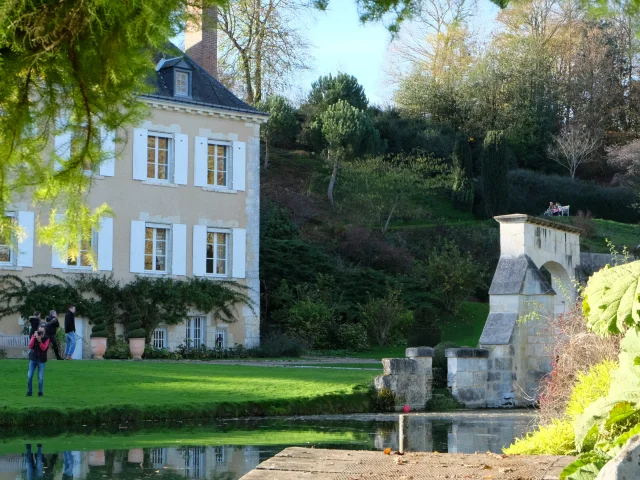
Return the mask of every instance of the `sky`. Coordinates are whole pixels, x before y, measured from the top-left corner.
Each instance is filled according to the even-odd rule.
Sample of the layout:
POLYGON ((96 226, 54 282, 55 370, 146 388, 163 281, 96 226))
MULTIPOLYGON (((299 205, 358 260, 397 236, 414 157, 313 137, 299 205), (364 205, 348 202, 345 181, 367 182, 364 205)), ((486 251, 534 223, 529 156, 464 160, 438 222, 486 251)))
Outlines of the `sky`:
MULTIPOLYGON (((309 62, 313 68, 300 74, 295 80, 295 88, 284 94, 295 99, 300 97, 309 90, 311 83, 321 75, 342 72, 355 76, 364 87, 371 104, 385 105, 391 102, 393 94, 393 86, 389 84, 388 75, 384 72, 388 67, 388 48, 392 37, 382 23, 372 23, 364 26, 359 23, 355 0, 332 0, 327 11, 314 13, 311 20, 306 20, 301 29, 313 46, 311 50, 313 59, 309 62)), ((478 0, 476 22, 484 28, 484 33, 488 33, 494 21, 498 8, 488 0, 478 0)))

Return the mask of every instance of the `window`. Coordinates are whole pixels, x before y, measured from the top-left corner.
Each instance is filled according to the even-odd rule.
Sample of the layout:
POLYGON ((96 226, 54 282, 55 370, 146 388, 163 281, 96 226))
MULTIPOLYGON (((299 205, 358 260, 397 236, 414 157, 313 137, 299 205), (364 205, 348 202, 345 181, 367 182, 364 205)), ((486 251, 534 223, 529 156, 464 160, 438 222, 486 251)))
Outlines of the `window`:
MULTIPOLYGON (((71 138, 70 151, 71 158, 75 158, 76 156, 81 155, 85 145, 88 133, 88 127, 84 124, 79 126, 74 126, 73 129, 71 138)), ((83 169, 86 173, 92 171, 92 162, 85 152, 83 159, 83 169)), ((93 139, 94 143, 97 139, 93 139)))
POLYGON ((147 137, 147 178, 162 181, 169 181, 170 177, 170 159, 173 139, 168 135, 154 133, 150 133, 147 137))
POLYGON ((159 226, 147 225, 145 228, 145 245, 144 270, 150 272, 166 273, 168 270, 167 266, 168 250, 169 226, 159 226))
POLYGON ((13 234, 12 234, 15 223, 15 218, 13 214, 5 215, 9 218, 9 222, 5 224, 1 230, 0 228, 0 264, 5 265, 12 265, 14 261, 13 234))
POLYGON ((215 340, 215 348, 218 349, 222 349, 226 348, 226 341, 225 336, 226 338, 225 332, 224 330, 218 329, 217 331, 216 329, 215 340))
POLYGON ((152 340, 152 347, 162 349, 166 348, 167 331, 163 328, 157 328, 153 331, 152 340))
POLYGON ((213 230, 207 231, 206 254, 206 274, 218 276, 226 276, 228 271, 228 241, 229 233, 213 230))
POLYGON ((205 457, 205 447, 192 447, 185 449, 184 456, 186 475, 187 478, 206 478, 205 457))
POLYGON ((197 317, 192 317, 187 320, 186 339, 188 346, 192 348, 200 348, 204 342, 204 333, 205 317, 195 316, 197 317))
POLYGON ((212 186, 227 187, 228 173, 228 167, 229 145, 214 144, 208 144, 207 159, 207 184, 212 186))
POLYGON ((93 237, 91 240, 81 239, 78 241, 77 248, 77 257, 73 258, 69 256, 67 259, 66 265, 69 267, 82 268, 91 268, 92 264, 90 259, 90 255, 93 241, 93 237))
POLYGON ((214 453, 215 463, 224 463, 224 457, 225 459, 224 452, 224 447, 214 447, 214 453))
POLYGON ((175 73, 175 96, 189 96, 189 76, 190 76, 188 72, 176 70, 175 73))

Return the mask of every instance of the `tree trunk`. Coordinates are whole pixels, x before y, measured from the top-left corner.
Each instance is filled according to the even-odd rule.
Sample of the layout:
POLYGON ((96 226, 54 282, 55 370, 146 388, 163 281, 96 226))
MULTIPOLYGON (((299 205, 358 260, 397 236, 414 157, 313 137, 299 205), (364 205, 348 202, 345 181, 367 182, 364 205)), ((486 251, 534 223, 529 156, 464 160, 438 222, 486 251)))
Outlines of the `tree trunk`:
MULTIPOLYGON (((331 204, 331 205, 335 207, 334 197, 333 196, 333 191, 337 180, 338 162, 337 155, 334 159, 332 174, 330 180, 328 188, 328 198, 331 204)), ((330 154, 328 154, 329 161, 331 159, 330 154)))
POLYGON ((241 56, 242 62, 242 68, 244 75, 244 80, 246 92, 246 102, 252 105, 254 102, 254 95, 252 83, 251 66, 248 55, 245 51, 241 56))
POLYGON ((254 81, 254 87, 253 91, 254 95, 254 101, 257 103, 262 101, 262 47, 262 42, 260 39, 256 45, 256 49, 254 53, 255 62, 254 81))
POLYGON ((398 204, 398 198, 396 195, 396 198, 392 207, 391 211, 390 211, 382 231, 383 234, 387 232, 391 219, 393 215, 398 204))
POLYGON ((268 167, 269 161, 269 138, 270 137, 266 136, 265 141, 265 154, 264 165, 265 171, 268 167))

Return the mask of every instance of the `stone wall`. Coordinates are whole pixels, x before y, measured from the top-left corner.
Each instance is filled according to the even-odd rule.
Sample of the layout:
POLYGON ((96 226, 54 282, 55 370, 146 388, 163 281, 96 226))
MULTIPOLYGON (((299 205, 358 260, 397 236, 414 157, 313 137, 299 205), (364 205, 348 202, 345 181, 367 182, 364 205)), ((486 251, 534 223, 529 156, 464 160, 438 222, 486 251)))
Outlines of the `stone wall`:
POLYGON ((427 401, 431 400, 432 392, 432 365, 433 349, 428 347, 406 348, 406 358, 390 359, 382 359, 383 375, 375 377, 374 384, 377 391, 386 388, 392 391, 396 399, 396 410, 401 410, 406 403, 414 410, 424 410, 427 401))
POLYGON ((487 400, 488 360, 489 352, 484 349, 462 348, 453 348, 445 350, 445 355, 447 359, 448 369, 447 384, 451 391, 453 397, 467 408, 482 408, 486 406, 487 400))

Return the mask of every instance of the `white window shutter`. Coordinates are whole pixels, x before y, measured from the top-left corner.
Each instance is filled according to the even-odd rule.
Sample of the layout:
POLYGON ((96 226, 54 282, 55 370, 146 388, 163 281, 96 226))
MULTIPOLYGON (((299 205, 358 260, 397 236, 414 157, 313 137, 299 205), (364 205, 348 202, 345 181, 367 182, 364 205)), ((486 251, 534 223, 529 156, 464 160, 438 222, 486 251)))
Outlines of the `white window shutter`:
POLYGON ((233 258, 232 263, 232 278, 246 278, 246 229, 234 228, 232 231, 232 254, 233 258))
POLYGON ((186 253, 187 231, 187 226, 183 224, 172 224, 172 259, 171 272, 173 275, 186 276, 186 253))
POLYGON ((101 147, 102 153, 105 157, 100 166, 99 171, 99 175, 112 177, 115 176, 115 132, 102 127, 101 130, 101 147))
POLYGON ((207 230, 207 226, 194 225, 193 230, 193 250, 192 254, 193 258, 193 276, 204 276, 206 273, 206 250, 207 230))
POLYGON ((26 211, 19 211, 17 215, 18 224, 21 230, 21 236, 18 243, 18 252, 16 265, 20 267, 33 267, 34 243, 34 213, 26 211))
POLYGON ((143 273, 144 271, 145 235, 145 221, 140 221, 132 220, 131 223, 130 257, 130 273, 143 273))
POLYGON ((194 160, 194 186, 198 187, 203 187, 207 185, 207 169, 208 161, 207 163, 208 149, 208 139, 205 137, 195 137, 194 160))
POLYGON ((246 187, 246 143, 244 142, 234 141, 232 145, 233 150, 232 155, 233 166, 232 169, 233 180, 232 189, 239 191, 245 191, 246 187))
POLYGON ((187 185, 188 171, 188 135, 184 134, 175 134, 174 139, 174 183, 182 185, 187 185))
POLYGON ((148 133, 147 129, 139 128, 133 128, 133 180, 147 180, 147 141, 148 133))
POLYGON ((98 270, 103 271, 112 271, 113 267, 113 218, 105 217, 100 220, 100 228, 97 234, 98 240, 97 250, 98 260, 98 270))
MULTIPOLYGON (((59 269, 63 268, 67 268, 68 256, 68 252, 62 252, 52 249, 52 268, 56 268, 59 269)), ((64 220, 64 215, 60 214, 56 214, 55 218, 56 222, 60 222, 64 220)))
MULTIPOLYGON (((55 136, 54 143, 54 151, 56 156, 61 160, 70 160, 72 135, 68 128, 69 119, 67 115, 63 113, 56 121, 56 129, 60 130, 65 129, 64 131, 60 132, 55 136)), ((54 165, 54 169, 58 171, 62 170, 63 166, 56 157, 54 165)))

